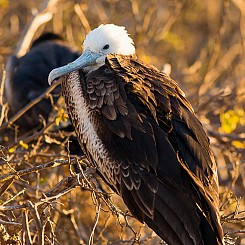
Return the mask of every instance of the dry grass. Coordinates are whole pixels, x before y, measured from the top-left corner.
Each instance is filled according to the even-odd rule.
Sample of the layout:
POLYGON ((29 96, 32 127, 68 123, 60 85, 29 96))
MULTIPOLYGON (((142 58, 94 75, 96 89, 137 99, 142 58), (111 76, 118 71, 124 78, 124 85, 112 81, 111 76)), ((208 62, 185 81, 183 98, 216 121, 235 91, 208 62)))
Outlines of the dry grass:
MULTIPOLYGON (((142 1, 138 0, 124 1, 72 1, 52 0, 43 5, 42 1, 16 1, 0 0, 0 64, 6 64, 8 56, 13 53, 20 56, 27 51, 31 41, 45 31, 52 31, 63 34, 70 46, 80 49, 83 38, 87 32, 102 23, 113 23, 126 26, 136 43, 137 53, 140 58, 162 69, 163 65, 167 63, 171 64, 172 72, 171 76, 179 83, 192 103, 209 136, 217 160, 220 180, 220 192, 223 228, 233 239, 227 239, 227 243, 245 244, 245 231, 244 216, 245 204, 244 195, 245 175, 244 114, 230 132, 227 122, 220 120, 228 110, 232 112, 244 111, 245 93, 245 6, 242 0, 211 1, 181 0, 142 1)), ((0 244, 156 244, 160 244, 160 239, 150 230, 131 217, 119 197, 112 193, 102 182, 82 157, 69 155, 67 151, 70 133, 63 133, 55 124, 62 103, 55 106, 53 116, 48 122, 43 122, 44 128, 40 131, 34 131, 21 136, 14 122, 21 114, 8 120, 7 114, 8 108, 4 98, 4 87, 2 82, 0 92, 1 115, 0 156, 0 244), (74 174, 72 164, 79 164, 83 172, 78 175, 74 174)), ((1 67, 2 81, 4 81, 4 66, 1 67)), ((229 121, 235 121, 233 113, 229 121)), ((44 98, 52 88, 44 93, 44 98)))

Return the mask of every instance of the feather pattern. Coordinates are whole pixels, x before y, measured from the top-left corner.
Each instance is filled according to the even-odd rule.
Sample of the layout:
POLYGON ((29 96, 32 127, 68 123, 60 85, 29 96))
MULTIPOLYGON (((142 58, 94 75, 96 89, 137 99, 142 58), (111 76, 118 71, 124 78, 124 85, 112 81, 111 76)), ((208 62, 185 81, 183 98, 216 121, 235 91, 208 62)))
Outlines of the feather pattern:
POLYGON ((173 80, 167 75, 158 71, 155 67, 148 65, 132 56, 108 54, 104 65, 84 77, 82 72, 75 71, 63 77, 62 89, 72 121, 81 144, 89 158, 96 167, 106 182, 121 196, 133 215, 153 229, 160 237, 170 244, 222 244, 222 230, 219 220, 218 183, 215 163, 210 148, 208 139, 201 124, 196 117, 192 107, 181 90, 173 80), (91 125, 90 129, 86 128, 86 121, 91 125), (83 97, 82 101, 76 97, 83 97))

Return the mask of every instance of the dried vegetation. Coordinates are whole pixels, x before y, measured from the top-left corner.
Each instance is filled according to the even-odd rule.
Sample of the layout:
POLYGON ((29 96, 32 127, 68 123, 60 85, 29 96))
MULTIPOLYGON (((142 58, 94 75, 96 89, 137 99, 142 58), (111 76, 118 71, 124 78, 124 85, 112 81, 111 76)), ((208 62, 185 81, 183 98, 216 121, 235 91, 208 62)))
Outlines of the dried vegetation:
POLYGON ((8 78, 8 69, 5 65, 9 56, 13 53, 19 57, 26 53, 32 40, 44 32, 51 31, 62 34, 71 47, 79 49, 86 33, 101 23, 113 23, 126 26, 136 43, 137 53, 140 58, 168 72, 172 69, 172 76, 180 85, 193 105, 209 136, 217 160, 220 183, 220 190, 222 221, 228 244, 245 244, 245 226, 244 222, 245 212, 244 188, 245 182, 245 114, 244 110, 245 94, 245 4, 243 0, 198 1, 194 0, 131 0, 123 1, 111 0, 99 1, 95 0, 85 1, 51 0, 44 2, 40 0, 32 1, 16 1, 0 0, 0 52, 1 74, 0 101, 1 106, 0 123, 0 244, 160 244, 160 240, 153 232, 130 216, 120 198, 111 192, 96 175, 83 157, 69 154, 69 137, 73 134, 59 130, 66 119, 62 109, 65 105, 61 102, 54 106, 52 117, 46 122, 40 117, 44 127, 39 131, 33 130, 23 135, 19 134, 19 129, 15 122, 20 116, 24 116, 29 107, 46 97, 53 99, 50 94, 51 88, 12 118, 8 118, 8 108, 4 96, 4 80, 8 78), (73 164, 77 164, 82 172, 78 175, 73 172, 73 164))

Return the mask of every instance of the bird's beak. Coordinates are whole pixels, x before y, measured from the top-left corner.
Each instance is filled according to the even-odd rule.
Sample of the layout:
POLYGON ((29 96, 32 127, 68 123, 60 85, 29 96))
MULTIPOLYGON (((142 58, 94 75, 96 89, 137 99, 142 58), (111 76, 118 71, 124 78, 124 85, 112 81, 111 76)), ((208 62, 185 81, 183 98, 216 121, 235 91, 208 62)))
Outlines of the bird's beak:
POLYGON ((60 77, 73 71, 79 70, 86 67, 91 65, 95 65, 96 63, 97 58, 101 57, 99 56, 101 55, 91 52, 90 50, 86 50, 81 56, 74 61, 66 65, 52 70, 49 75, 48 80, 49 85, 51 85, 54 80, 60 77))

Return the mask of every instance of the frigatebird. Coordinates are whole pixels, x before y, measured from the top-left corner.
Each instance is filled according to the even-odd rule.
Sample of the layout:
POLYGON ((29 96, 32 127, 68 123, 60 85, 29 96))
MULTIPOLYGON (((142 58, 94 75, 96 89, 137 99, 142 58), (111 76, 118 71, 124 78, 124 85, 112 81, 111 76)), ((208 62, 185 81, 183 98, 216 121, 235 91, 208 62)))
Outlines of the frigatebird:
POLYGON ((124 27, 111 24, 101 25, 86 36, 84 43, 84 53, 77 59, 68 65, 54 69, 49 76, 50 85, 57 77, 62 77, 62 93, 65 99, 67 108, 81 146, 91 164, 96 168, 98 173, 115 192, 122 197, 129 210, 139 221, 144 222, 166 242, 173 245, 210 245, 223 244, 223 232, 220 222, 217 169, 209 141, 200 122, 197 118, 191 105, 186 98, 184 92, 178 87, 177 83, 166 74, 161 72, 155 67, 144 62, 137 58, 133 41, 129 36, 124 27))
MULTIPOLYGON (((8 70, 10 79, 6 80, 5 86, 6 96, 10 109, 10 117, 15 114, 30 102, 39 96, 48 88, 47 77, 51 70, 58 66, 66 65, 68 63, 79 57, 79 53, 73 50, 63 41, 62 37, 54 33, 44 33, 32 43, 30 50, 23 56, 19 58, 14 55, 10 57, 11 61, 11 65, 8 70)), ((22 132, 32 129, 40 125, 40 120, 39 115, 42 115, 45 120, 47 119, 51 111, 52 107, 50 99, 46 98, 34 106, 15 122, 19 125, 22 132)), ((60 86, 54 90, 52 94, 59 94, 61 90, 60 86)), ((54 98, 55 102, 58 98, 54 98)))

